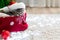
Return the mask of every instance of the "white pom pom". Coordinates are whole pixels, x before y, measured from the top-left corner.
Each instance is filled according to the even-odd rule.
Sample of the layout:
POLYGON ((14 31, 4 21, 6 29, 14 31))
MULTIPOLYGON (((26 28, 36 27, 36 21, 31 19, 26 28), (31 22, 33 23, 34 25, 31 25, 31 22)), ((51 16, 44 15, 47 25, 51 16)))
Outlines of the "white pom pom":
POLYGON ((10 26, 13 26, 14 24, 13 20, 11 23, 10 21, 10 26))

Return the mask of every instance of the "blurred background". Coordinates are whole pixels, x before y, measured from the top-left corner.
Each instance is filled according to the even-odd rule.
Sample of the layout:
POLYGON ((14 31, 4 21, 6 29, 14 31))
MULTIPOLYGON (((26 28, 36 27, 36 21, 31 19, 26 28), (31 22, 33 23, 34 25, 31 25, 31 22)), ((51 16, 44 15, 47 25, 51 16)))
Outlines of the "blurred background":
POLYGON ((27 5, 25 6, 36 7, 60 7, 60 0, 15 0, 18 2, 23 2, 27 5))
POLYGON ((56 13, 60 13, 60 0, 15 0, 18 2, 24 2, 26 5, 28 14, 29 13, 36 13, 34 14, 40 13, 38 14, 45 13, 51 13, 49 14, 54 13, 55 14, 56 13))

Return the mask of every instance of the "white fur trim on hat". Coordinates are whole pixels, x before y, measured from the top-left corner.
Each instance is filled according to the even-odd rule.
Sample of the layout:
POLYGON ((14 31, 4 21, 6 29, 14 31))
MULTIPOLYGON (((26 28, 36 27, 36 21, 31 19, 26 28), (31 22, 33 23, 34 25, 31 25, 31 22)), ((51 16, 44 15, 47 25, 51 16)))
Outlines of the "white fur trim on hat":
POLYGON ((18 3, 16 3, 10 6, 9 7, 10 10, 12 10, 20 8, 24 8, 25 10, 25 4, 22 2, 18 3))
POLYGON ((25 11, 25 4, 22 2, 18 3, 16 3, 9 6, 5 7, 1 9, 0 10, 4 10, 4 12, 8 12, 19 8, 23 8, 25 11))

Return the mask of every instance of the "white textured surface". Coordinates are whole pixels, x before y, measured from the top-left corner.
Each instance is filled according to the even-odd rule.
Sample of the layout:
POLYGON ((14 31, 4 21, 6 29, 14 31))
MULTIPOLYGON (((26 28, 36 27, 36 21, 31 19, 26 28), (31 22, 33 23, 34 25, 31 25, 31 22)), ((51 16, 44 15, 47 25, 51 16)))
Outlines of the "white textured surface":
POLYGON ((29 27, 26 31, 22 32, 15 32, 11 33, 11 36, 9 40, 60 40, 60 14, 28 14, 27 19, 27 21, 29 25, 29 27))
POLYGON ((27 21, 29 24, 29 28, 28 29, 32 31, 33 34, 32 35, 33 39, 32 37, 32 40, 60 40, 60 14, 29 14, 27 20, 27 21))

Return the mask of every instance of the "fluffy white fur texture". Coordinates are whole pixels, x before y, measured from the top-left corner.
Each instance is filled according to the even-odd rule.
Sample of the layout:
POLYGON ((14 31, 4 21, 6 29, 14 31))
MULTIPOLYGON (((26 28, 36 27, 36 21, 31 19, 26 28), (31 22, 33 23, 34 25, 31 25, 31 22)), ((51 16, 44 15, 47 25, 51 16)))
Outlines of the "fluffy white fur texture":
POLYGON ((23 8, 25 11, 25 4, 22 2, 18 3, 16 3, 12 5, 5 7, 1 9, 0 10, 5 10, 3 11, 8 12, 19 8, 23 8))

